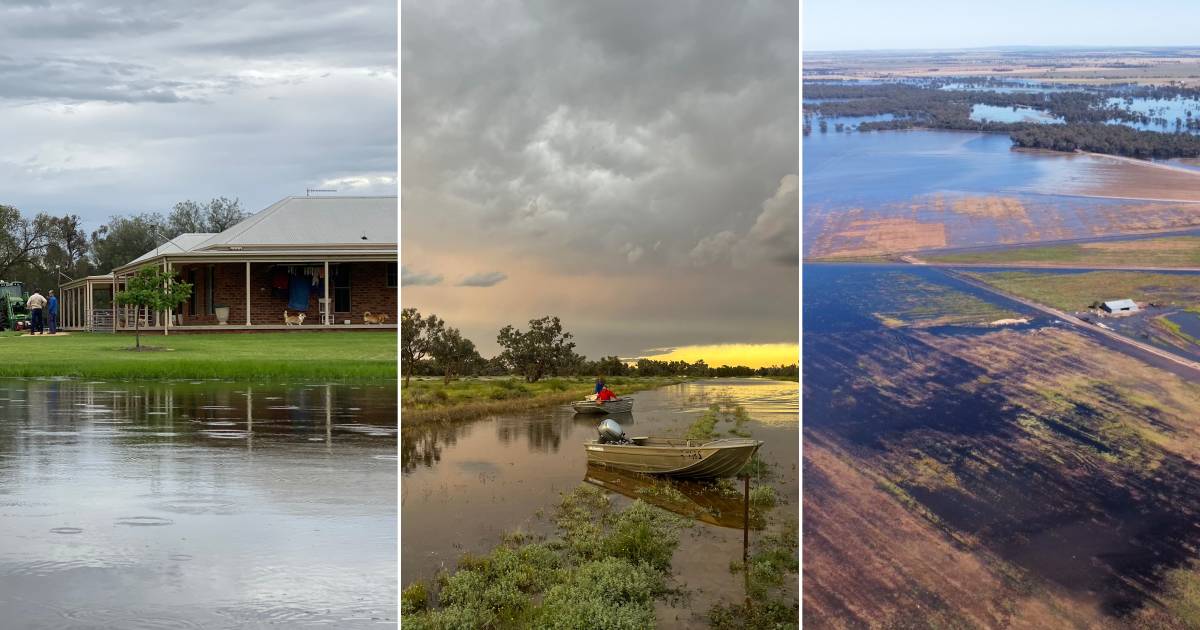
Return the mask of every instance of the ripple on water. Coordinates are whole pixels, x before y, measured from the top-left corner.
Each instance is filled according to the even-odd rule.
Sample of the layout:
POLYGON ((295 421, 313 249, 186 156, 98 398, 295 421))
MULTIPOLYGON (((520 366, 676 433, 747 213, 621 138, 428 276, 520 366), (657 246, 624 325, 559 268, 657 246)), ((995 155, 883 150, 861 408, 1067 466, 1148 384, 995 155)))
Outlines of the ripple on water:
POLYGON ((79 534, 83 532, 83 529, 74 527, 59 527, 57 528, 53 528, 49 530, 51 533, 60 534, 79 534))
POLYGON ((174 521, 166 518, 150 516, 136 516, 132 517, 126 517, 118 519, 114 522, 119 525, 143 527, 150 526, 165 526, 174 524, 174 521))
POLYGON ((173 513, 186 514, 214 514, 225 515, 234 513, 236 509, 235 503, 219 497, 178 497, 165 500, 154 505, 155 509, 173 513))
POLYGON ((204 430, 199 432, 208 437, 220 439, 244 439, 248 436, 247 432, 240 430, 204 430))
POLYGON ((202 623, 171 615, 171 613, 163 611, 128 609, 116 610, 102 608, 86 608, 60 611, 61 616, 70 621, 69 627, 89 627, 118 628, 134 630, 188 630, 204 628, 202 623))

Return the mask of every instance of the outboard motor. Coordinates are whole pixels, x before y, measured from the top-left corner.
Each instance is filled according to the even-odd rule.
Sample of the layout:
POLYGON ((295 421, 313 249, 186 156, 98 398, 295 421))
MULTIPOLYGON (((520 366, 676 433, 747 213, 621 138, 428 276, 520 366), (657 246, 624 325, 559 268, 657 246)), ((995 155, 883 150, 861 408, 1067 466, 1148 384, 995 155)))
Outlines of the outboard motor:
POLYGON ((612 419, 604 419, 597 428, 599 435, 599 443, 612 444, 627 443, 625 435, 620 425, 612 419))

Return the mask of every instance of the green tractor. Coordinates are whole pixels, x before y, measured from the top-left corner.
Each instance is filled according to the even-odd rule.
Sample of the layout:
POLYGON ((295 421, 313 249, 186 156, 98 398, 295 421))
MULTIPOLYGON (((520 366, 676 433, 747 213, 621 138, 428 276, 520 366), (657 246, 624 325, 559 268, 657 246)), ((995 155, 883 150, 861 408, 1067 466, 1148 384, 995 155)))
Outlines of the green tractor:
POLYGON ((8 282, 0 281, 0 330, 21 330, 30 328, 30 316, 26 304, 29 296, 23 291, 23 282, 8 282))

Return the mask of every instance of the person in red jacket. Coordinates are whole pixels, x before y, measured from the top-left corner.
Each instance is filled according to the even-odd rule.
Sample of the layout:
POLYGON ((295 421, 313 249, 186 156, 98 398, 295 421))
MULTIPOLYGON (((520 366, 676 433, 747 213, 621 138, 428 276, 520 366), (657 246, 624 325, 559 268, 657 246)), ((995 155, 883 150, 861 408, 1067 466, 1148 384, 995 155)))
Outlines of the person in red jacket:
POLYGON ((618 398, 612 390, 605 385, 600 391, 597 395, 597 401, 604 402, 614 400, 618 400, 618 398))

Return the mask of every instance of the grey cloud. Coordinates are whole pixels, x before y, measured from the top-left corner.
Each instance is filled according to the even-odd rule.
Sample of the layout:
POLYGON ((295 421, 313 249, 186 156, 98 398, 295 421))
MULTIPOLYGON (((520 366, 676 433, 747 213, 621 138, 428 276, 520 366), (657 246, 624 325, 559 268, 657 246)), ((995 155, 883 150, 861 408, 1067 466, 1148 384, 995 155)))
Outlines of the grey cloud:
POLYGON ((431 286, 440 284, 443 278, 441 275, 411 271, 407 266, 401 266, 401 286, 431 286))
POLYGON ((483 272, 471 275, 463 279, 458 286, 471 287, 491 287, 507 279, 507 275, 502 272, 483 272))
MULTIPOLYGON (((797 171, 799 99, 798 4, 784 0, 742 2, 609 2, 410 0, 402 8, 402 219, 405 242, 448 256, 461 251, 465 259, 484 248, 512 254, 555 275, 589 280, 600 267, 612 277, 627 273, 639 283, 673 286, 681 276, 703 275, 705 285, 736 286, 743 297, 719 299, 713 292, 680 294, 669 322, 634 345, 599 350, 634 353, 650 344, 708 342, 721 338, 792 339, 795 335, 796 267, 782 263, 788 252, 783 201, 766 208, 784 177, 797 171)), ((630 326, 606 334, 612 321, 666 322, 667 305, 618 299, 604 318, 558 296, 540 296, 556 314, 589 322, 588 334, 607 339, 633 339, 630 326)), ((422 296, 429 310, 463 308, 462 297, 422 296)), ((492 311, 487 292, 479 292, 475 312, 492 311)), ((526 277, 509 281, 525 287, 526 277)))
POLYGON ((165 209, 183 198, 239 197, 249 209, 260 209, 282 197, 335 181, 354 194, 396 194, 397 95, 396 2, 384 0, 350 3, 333 0, 212 0, 207 2, 118 0, 0 2, 0 37, 7 43, 0 57, 0 136, 5 138, 5 155, 0 158, 0 189, 6 192, 2 201, 24 209, 79 213, 89 230, 112 214, 165 209))

